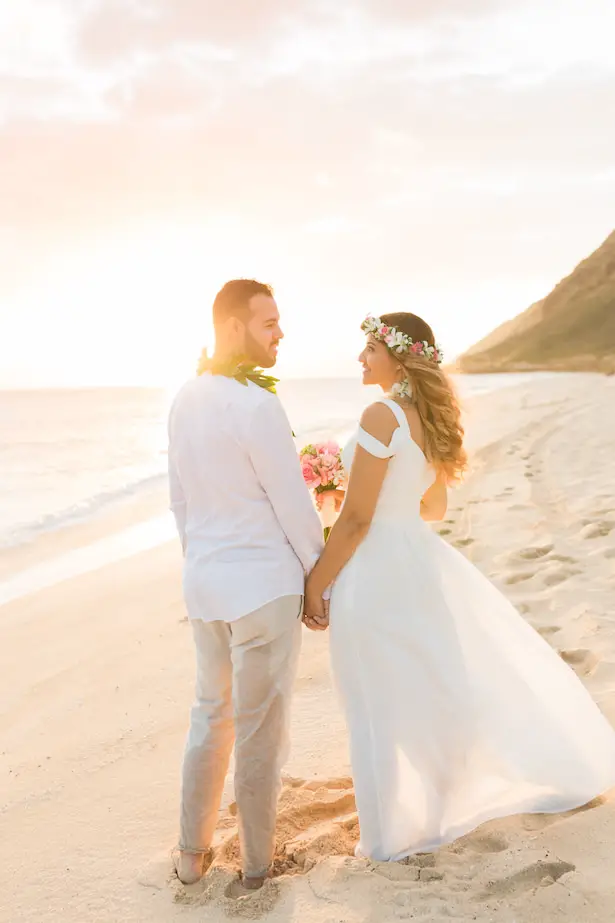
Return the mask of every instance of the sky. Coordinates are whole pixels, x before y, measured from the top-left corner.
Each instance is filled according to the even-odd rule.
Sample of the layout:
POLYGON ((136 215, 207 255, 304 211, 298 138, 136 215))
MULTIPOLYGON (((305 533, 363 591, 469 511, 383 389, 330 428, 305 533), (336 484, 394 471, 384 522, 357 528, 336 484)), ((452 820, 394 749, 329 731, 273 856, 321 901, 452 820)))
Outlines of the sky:
POLYGON ((406 309, 426 317, 449 359, 542 296, 613 230, 615 208, 615 4, 608 0, 197 0, 23 0, 0 4, 0 387, 95 384, 167 384, 191 375, 202 346, 211 342, 210 307, 216 291, 229 277, 255 277, 274 285, 286 335, 278 370, 283 377, 353 373, 364 314, 406 309))

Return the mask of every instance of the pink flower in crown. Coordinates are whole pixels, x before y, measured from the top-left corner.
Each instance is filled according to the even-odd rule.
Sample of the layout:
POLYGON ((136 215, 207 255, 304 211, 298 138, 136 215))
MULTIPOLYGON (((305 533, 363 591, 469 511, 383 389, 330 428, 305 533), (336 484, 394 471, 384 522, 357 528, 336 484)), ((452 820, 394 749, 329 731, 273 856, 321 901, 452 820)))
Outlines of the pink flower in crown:
POLYGON ((385 337, 389 334, 390 330, 388 326, 383 324, 377 331, 379 336, 385 337))
POLYGON ((386 345, 391 348, 395 347, 397 344, 397 337, 393 334, 389 334, 383 339, 386 345))
POLYGON ((418 341, 418 342, 414 343, 411 348, 414 353, 418 355, 422 355, 424 351, 424 347, 422 342, 418 341))

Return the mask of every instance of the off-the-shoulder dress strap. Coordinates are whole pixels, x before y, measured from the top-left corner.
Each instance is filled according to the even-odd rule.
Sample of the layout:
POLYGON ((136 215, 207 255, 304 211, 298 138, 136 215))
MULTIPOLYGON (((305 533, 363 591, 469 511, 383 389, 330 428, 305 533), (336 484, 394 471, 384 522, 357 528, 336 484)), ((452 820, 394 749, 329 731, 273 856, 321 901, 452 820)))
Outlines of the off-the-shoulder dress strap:
POLYGON ((357 443, 370 454, 381 459, 387 459, 395 455, 396 449, 393 445, 394 439, 392 439, 389 447, 374 437, 360 426, 358 430, 357 439, 357 443))
POLYGON ((378 402, 384 404, 389 407, 395 416, 399 424, 399 428, 394 431, 388 446, 380 441, 361 427, 359 427, 357 443, 371 454, 378 458, 385 459, 392 457, 396 453, 398 446, 398 441, 396 437, 401 433, 410 436, 410 432, 406 417, 402 409, 395 402, 388 399, 383 399, 378 402))

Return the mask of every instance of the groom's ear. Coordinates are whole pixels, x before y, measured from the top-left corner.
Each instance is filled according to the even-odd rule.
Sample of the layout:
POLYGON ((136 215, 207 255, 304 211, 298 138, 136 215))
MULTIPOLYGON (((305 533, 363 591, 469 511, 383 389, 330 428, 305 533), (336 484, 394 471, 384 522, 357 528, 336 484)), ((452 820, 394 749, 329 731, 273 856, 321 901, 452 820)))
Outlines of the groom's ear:
POLYGON ((218 327, 219 333, 225 341, 234 342, 242 337, 245 329, 245 324, 238 316, 230 316, 223 321, 218 327))
POLYGON ((245 322, 240 318, 236 316, 231 316, 228 321, 229 325, 229 332, 236 338, 242 337, 245 331, 245 322))

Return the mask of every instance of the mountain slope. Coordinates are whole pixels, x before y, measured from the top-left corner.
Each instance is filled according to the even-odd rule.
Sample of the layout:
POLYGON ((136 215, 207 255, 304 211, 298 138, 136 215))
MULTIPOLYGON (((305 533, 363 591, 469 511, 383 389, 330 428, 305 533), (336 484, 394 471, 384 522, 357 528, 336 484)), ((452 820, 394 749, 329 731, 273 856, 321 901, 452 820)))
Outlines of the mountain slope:
POLYGON ((578 265, 571 275, 562 280, 547 297, 530 306, 524 313, 502 325, 472 347, 457 360, 457 368, 463 372, 490 372, 535 369, 579 370, 615 370, 615 231, 596 251, 578 265))

